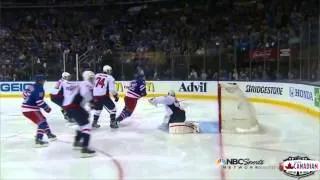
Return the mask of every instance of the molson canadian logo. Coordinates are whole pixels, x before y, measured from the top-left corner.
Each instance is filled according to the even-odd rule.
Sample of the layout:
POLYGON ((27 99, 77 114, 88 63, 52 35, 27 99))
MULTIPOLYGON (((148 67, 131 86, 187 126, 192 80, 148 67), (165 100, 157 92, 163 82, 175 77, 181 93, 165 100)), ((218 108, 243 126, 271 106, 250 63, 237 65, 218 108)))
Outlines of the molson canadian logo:
POLYGON ((300 179, 301 178, 313 175, 315 172, 320 170, 320 163, 319 161, 311 160, 311 159, 307 157, 295 156, 293 157, 291 156, 286 159, 285 159, 279 164, 279 168, 285 175, 296 178, 300 179))
MULTIPOLYGON (((116 88, 118 92, 124 92, 126 88, 127 90, 129 86, 129 84, 131 82, 126 83, 122 82, 116 82, 116 88)), ((154 82, 147 81, 146 84, 146 91, 149 92, 155 92, 155 87, 154 82)))

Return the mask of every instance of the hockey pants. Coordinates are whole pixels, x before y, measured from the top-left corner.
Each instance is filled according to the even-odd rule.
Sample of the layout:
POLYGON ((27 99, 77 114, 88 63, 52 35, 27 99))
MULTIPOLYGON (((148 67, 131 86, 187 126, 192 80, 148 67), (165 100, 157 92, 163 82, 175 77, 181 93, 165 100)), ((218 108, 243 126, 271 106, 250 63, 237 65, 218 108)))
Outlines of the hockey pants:
POLYGON ((179 110, 175 112, 172 112, 174 113, 170 116, 169 123, 169 124, 171 123, 184 122, 186 120, 185 111, 183 110, 179 110))

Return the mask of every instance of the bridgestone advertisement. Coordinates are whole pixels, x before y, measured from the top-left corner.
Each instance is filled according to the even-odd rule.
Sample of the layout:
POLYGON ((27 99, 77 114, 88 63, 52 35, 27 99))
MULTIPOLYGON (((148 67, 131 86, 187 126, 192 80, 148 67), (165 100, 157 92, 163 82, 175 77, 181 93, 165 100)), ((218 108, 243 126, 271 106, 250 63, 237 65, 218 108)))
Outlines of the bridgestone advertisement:
POLYGON ((282 87, 266 86, 260 86, 246 85, 246 87, 245 92, 248 93, 252 93, 265 94, 282 95, 283 95, 283 89, 282 87))

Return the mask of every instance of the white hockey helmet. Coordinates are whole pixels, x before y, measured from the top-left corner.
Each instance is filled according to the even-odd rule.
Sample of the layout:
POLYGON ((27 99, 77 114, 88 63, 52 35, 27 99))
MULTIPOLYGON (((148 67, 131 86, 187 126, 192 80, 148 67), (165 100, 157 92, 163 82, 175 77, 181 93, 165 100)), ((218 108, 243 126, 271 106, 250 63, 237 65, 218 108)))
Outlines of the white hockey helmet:
POLYGON ((103 66, 103 72, 108 73, 106 74, 111 74, 112 72, 112 67, 108 65, 104 65, 106 66, 103 66))
POLYGON ((92 83, 94 82, 94 80, 95 74, 91 71, 84 71, 82 74, 82 76, 84 81, 88 81, 92 83))
POLYGON ((67 72, 63 72, 61 76, 63 78, 61 79, 69 80, 71 75, 69 75, 71 74, 67 72))
POLYGON ((171 89, 168 93, 169 96, 175 97, 175 92, 172 90, 171 89))

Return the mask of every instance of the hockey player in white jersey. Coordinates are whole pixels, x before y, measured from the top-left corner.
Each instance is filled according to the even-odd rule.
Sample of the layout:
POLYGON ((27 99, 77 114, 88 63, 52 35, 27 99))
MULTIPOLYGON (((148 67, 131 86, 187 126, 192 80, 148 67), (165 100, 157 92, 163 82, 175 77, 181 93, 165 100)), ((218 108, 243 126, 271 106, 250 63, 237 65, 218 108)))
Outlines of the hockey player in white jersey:
POLYGON ((175 95, 175 91, 169 91, 167 96, 162 96, 154 98, 148 100, 150 104, 157 106, 158 104, 162 104, 165 105, 166 112, 167 112, 165 116, 165 121, 166 125, 169 130, 170 133, 179 133, 177 134, 184 133, 195 133, 199 132, 199 130, 197 126, 192 122, 185 122, 186 118, 186 114, 184 109, 181 106, 175 95))
POLYGON ((111 74, 112 74, 112 69, 109 65, 105 65, 103 68, 103 73, 97 73, 95 76, 95 83, 93 91, 95 108, 94 117, 94 119, 91 127, 98 128, 101 126, 98 123, 99 118, 101 113, 103 109, 104 106, 110 115, 110 127, 113 128, 118 128, 118 123, 115 118, 116 114, 116 107, 114 103, 110 97, 110 93, 113 96, 116 103, 119 99, 115 84, 115 80, 111 74))
POLYGON ((74 120, 73 120, 67 116, 65 111, 63 110, 62 105, 64 97, 63 96, 63 89, 62 87, 64 82, 68 82, 69 81, 71 77, 70 73, 66 72, 63 72, 61 76, 61 78, 56 84, 54 88, 55 88, 55 92, 53 92, 50 94, 50 98, 52 102, 53 102, 59 106, 61 107, 61 111, 63 115, 65 120, 66 120, 70 123, 75 123, 74 120))
POLYGON ((80 128, 76 132, 75 140, 73 145, 75 149, 82 149, 82 157, 90 157, 94 155, 95 151, 88 148, 90 137, 91 126, 89 120, 89 113, 85 110, 85 106, 89 103, 90 104, 92 102, 93 98, 92 92, 94 83, 94 73, 91 71, 85 71, 82 75, 84 80, 78 83, 65 82, 63 86, 63 92, 64 96, 63 107, 66 111, 68 116, 74 119, 80 128))

